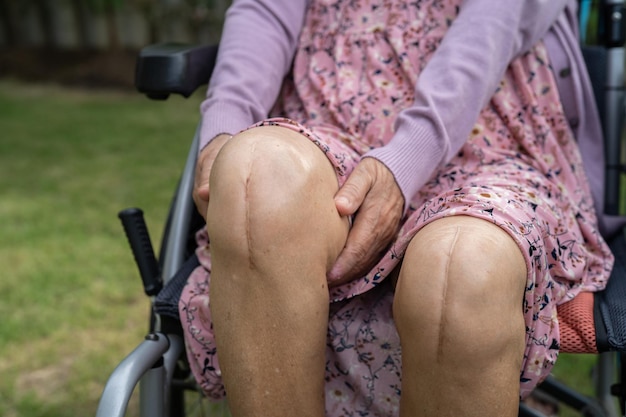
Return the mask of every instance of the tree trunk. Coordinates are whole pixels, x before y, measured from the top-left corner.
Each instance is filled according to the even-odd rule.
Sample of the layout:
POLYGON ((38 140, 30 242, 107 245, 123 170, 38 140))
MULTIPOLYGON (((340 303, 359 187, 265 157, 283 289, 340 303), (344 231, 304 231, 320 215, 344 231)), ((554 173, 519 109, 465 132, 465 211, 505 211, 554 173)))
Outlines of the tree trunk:
POLYGON ((146 23, 147 29, 147 44, 153 44, 159 41, 159 21, 160 9, 162 9, 162 5, 159 3, 155 3, 148 1, 137 1, 137 7, 146 23))
POLYGON ((52 12, 48 0, 32 0, 36 8, 39 21, 43 35, 43 46, 47 48, 54 49, 58 48, 58 41, 55 30, 52 12))
POLYGON ((15 47, 21 44, 19 29, 16 19, 15 2, 11 0, 0 0, 0 20, 3 29, 5 42, 8 47, 15 47))
POLYGON ((87 49, 93 46, 89 44, 89 35, 87 17, 87 9, 85 5, 84 0, 71 0, 70 2, 73 16, 76 27, 76 31, 78 39, 79 48, 83 49, 87 49))
POLYGON ((108 36, 108 45, 110 50, 121 50, 121 43, 118 31, 116 11, 113 2, 109 0, 105 2, 104 8, 105 18, 108 36))

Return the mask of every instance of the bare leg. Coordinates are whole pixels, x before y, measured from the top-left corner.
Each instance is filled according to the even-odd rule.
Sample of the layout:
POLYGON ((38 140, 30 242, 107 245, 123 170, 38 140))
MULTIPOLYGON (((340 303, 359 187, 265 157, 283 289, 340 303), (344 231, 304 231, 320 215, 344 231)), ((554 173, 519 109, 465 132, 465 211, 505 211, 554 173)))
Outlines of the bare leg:
POLYGON ((520 368, 524 350, 525 326, 521 307, 526 275, 525 261, 517 245, 507 233, 491 223, 470 217, 459 216, 435 221, 420 231, 409 245, 400 273, 394 303, 394 316, 401 339, 403 355, 403 373, 401 407, 401 416, 517 416, 520 368))
POLYGON ((338 187, 333 168, 322 152, 310 141, 295 132, 279 127, 262 127, 249 130, 233 138, 220 152, 212 169, 207 224, 212 253, 211 306, 221 367, 232 413, 236 417, 259 416, 323 416, 325 348, 329 298, 325 275, 345 243, 348 229, 347 222, 338 215, 333 199, 338 187))

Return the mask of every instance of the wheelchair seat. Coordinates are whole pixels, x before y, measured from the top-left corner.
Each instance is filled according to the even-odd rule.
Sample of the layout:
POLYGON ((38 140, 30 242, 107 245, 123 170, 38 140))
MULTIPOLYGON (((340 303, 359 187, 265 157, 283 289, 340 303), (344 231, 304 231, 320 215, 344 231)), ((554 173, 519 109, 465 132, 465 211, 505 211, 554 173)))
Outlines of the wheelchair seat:
POLYGON ((608 283, 605 290, 597 293, 582 293, 570 301, 557 307, 558 312, 561 341, 561 351, 565 353, 596 353, 626 350, 626 262, 626 241, 624 233, 620 233, 608 243, 615 257, 615 264, 608 283))

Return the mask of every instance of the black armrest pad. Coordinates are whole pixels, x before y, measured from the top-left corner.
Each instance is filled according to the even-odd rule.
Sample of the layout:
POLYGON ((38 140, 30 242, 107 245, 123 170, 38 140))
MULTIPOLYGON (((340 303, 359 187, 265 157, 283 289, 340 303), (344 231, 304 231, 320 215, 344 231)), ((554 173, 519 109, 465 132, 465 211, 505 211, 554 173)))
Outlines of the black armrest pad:
POLYGON ((140 52, 136 62, 135 83, 137 90, 154 99, 164 99, 173 93, 188 97, 200 86, 207 83, 214 67, 218 49, 218 45, 192 45, 166 43, 151 45, 143 48, 140 52))

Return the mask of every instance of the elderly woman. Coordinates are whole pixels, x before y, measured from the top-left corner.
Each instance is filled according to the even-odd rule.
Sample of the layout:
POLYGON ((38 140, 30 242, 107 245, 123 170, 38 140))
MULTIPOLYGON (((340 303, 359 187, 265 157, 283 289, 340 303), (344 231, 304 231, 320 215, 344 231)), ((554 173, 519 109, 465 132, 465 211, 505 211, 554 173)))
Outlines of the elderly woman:
POLYGON ((227 15, 217 65, 202 107, 203 124, 194 198, 208 225, 198 236, 200 265, 189 278, 179 305, 194 374, 209 395, 222 396, 225 388, 233 416, 447 416, 517 416, 518 401, 549 373, 560 349, 556 306, 583 291, 602 290, 612 267, 612 256, 601 236, 591 188, 601 190, 601 134, 576 38, 575 0, 235 0, 227 15))

